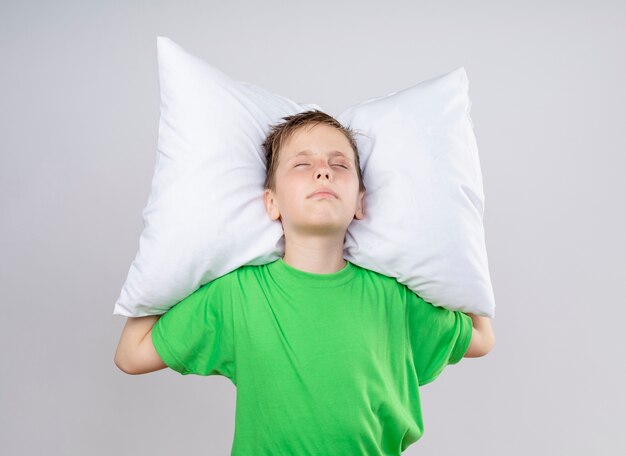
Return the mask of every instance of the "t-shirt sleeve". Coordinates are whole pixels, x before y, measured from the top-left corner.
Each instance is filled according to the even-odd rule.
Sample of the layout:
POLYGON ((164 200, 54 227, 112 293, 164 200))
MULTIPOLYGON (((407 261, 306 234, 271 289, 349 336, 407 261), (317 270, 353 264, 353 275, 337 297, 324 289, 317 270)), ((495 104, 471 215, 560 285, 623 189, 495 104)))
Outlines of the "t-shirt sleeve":
POLYGON ((224 291, 223 277, 204 285, 175 305, 158 319, 152 330, 152 339, 155 349, 167 366, 183 375, 192 374, 205 376, 212 375, 223 375, 234 381, 234 338, 232 320, 231 303, 224 291))
POLYGON ((463 357, 469 347, 472 335, 472 321, 470 316, 460 311, 452 311, 443 307, 434 306, 407 288, 407 319, 409 340, 415 368, 420 386, 427 384, 437 378, 447 365, 458 363, 463 357))

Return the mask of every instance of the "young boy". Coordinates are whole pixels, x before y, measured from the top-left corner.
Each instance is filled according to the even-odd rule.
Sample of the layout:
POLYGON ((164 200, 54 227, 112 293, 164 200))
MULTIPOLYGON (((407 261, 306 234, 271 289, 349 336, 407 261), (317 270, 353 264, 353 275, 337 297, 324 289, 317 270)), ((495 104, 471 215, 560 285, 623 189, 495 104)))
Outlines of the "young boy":
POLYGON ((269 217, 282 222, 285 238, 285 257, 263 266, 243 266, 204 285, 161 316, 128 318, 114 359, 117 366, 128 374, 148 373, 168 366, 183 375, 226 375, 237 387, 237 404, 232 455, 398 455, 423 435, 419 387, 434 380, 448 364, 455 364, 463 357, 481 357, 490 351, 495 341, 490 319, 433 306, 393 278, 360 267, 343 259, 344 237, 351 221, 363 218, 364 188, 354 134, 328 115, 316 110, 282 118, 286 121, 273 127, 264 144, 267 167, 264 202, 269 217))

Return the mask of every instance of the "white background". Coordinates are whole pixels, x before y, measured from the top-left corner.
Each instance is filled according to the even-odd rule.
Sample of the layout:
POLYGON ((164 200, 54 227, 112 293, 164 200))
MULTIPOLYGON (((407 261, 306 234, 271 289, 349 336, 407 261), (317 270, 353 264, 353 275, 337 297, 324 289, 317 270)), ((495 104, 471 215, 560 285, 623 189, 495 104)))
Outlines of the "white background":
POLYGON ((235 389, 226 377, 184 377, 168 369, 141 376, 126 375, 112 361, 125 319, 111 313, 136 252, 155 162, 159 111, 156 36, 165 35, 227 74, 303 103, 317 103, 333 115, 366 98, 385 95, 462 66, 466 68, 485 189, 485 233, 496 303, 496 348, 484 358, 462 360, 421 390, 426 433, 405 455, 626 455, 626 344, 625 340, 626 230, 626 3, 617 1, 347 2, 3 1, 0 5, 0 451, 2 455, 229 455, 234 429, 235 389))

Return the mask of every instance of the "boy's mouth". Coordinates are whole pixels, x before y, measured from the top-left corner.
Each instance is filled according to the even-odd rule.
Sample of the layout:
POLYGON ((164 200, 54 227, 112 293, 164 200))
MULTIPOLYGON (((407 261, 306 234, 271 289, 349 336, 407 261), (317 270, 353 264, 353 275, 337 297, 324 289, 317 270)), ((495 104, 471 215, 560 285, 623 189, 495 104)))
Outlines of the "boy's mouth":
POLYGON ((308 198, 315 197, 316 197, 337 198, 339 198, 338 197, 335 192, 327 188, 320 188, 308 196, 308 198))

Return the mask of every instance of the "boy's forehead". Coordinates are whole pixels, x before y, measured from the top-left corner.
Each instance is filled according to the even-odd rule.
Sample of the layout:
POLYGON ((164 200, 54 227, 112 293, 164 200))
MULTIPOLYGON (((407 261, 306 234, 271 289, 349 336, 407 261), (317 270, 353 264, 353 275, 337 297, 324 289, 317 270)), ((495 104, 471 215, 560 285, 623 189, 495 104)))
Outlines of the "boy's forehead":
POLYGON ((354 152, 345 135, 336 129, 331 127, 324 126, 325 130, 317 130, 314 135, 309 128, 302 127, 295 131, 285 142, 281 148, 280 154, 285 161, 287 161, 299 156, 306 156, 315 154, 314 149, 321 150, 330 156, 342 156, 350 160, 354 158, 354 152))

